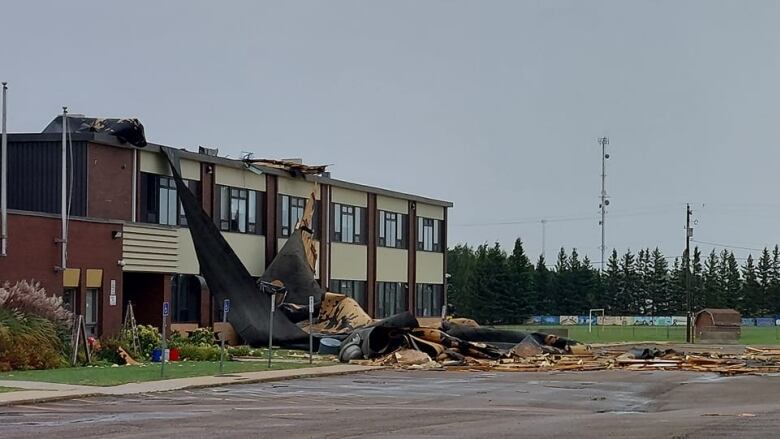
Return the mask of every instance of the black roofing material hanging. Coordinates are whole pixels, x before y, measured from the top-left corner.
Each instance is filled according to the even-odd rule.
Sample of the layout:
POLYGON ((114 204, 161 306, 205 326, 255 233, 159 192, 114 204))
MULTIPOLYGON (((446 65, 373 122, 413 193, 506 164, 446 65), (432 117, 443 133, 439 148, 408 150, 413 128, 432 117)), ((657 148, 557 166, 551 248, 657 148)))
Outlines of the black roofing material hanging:
MULTIPOLYGON (((91 118, 80 116, 68 116, 68 122, 69 132, 74 133, 82 133, 91 132, 108 134, 117 137, 120 143, 127 143, 139 147, 145 147, 147 144, 143 126, 138 119, 130 118, 117 119, 99 118, 91 118)), ((46 133, 60 133, 63 131, 62 116, 58 116, 41 132, 46 133)))
POLYGON ((319 304, 323 291, 315 279, 313 271, 308 264, 303 242, 302 233, 312 233, 308 230, 296 229, 261 276, 258 282, 266 282, 281 281, 288 292, 287 302, 300 305, 308 304, 308 296, 314 296, 315 304, 319 304))
MULTIPOLYGON (((268 318, 271 300, 269 295, 261 292, 253 278, 212 221, 199 205, 198 200, 183 181, 180 171, 179 151, 166 147, 161 147, 161 152, 169 162, 194 245, 201 271, 214 298, 220 303, 225 299, 231 299, 231 311, 228 316, 228 320, 239 335, 250 345, 260 345, 268 342, 268 318)), ((308 335, 290 321, 284 313, 277 311, 274 315, 274 342, 282 344, 302 343, 308 339, 308 335)))

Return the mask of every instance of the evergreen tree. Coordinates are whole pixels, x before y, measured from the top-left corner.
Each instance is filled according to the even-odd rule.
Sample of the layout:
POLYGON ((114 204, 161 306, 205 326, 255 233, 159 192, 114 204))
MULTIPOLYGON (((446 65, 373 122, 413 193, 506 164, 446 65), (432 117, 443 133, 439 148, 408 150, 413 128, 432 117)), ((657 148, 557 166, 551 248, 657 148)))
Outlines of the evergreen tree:
POLYGON ((476 259, 473 274, 469 279, 469 286, 475 299, 472 305, 472 317, 480 323, 499 324, 511 319, 511 308, 507 311, 507 304, 510 300, 508 290, 509 285, 508 272, 506 268, 506 255, 500 248, 498 243, 489 248, 486 243, 476 249, 476 259))
POLYGON ((552 284, 553 314, 561 315, 566 313, 564 310, 566 306, 565 304, 568 300, 567 297, 570 289, 569 284, 569 271, 570 269, 569 260, 564 248, 561 248, 558 254, 554 270, 555 271, 552 284))
POLYGON ((548 314, 554 309, 552 294, 552 287, 551 272, 547 269, 545 260, 543 255, 540 255, 534 271, 534 282, 536 301, 534 309, 534 314, 548 314))
POLYGON ((511 323, 521 323, 532 314, 532 309, 533 292, 534 268, 524 251, 522 241, 518 238, 515 242, 514 249, 507 262, 508 266, 510 284, 509 289, 512 313, 511 314, 511 323))
POLYGON ((469 287, 469 278, 472 274, 475 258, 473 249, 466 245, 457 245, 447 251, 447 268, 450 275, 448 283, 448 302, 452 308, 451 312, 459 316, 467 316, 471 315, 471 310, 474 299, 472 295, 472 291, 469 287))
POLYGON ((675 258, 670 274, 670 296, 672 297, 671 314, 676 315, 684 315, 687 311, 687 304, 685 280, 685 274, 679 258, 675 258))
POLYGON ((719 259, 714 249, 712 251, 704 263, 704 268, 702 277, 703 281, 703 285, 702 297, 703 295, 702 307, 718 308, 720 300, 719 296, 722 290, 721 283, 721 278, 719 272, 719 259))
POLYGON ((774 266, 774 261, 768 249, 764 248, 758 261, 757 268, 757 281, 761 292, 751 299, 757 302, 744 305, 751 312, 746 312, 748 316, 754 316, 762 309, 770 302, 769 298, 772 297, 775 285, 774 266))
POLYGON ((629 249, 621 259, 620 264, 621 279, 620 280, 620 299, 622 315, 629 315, 637 313, 636 305, 638 302, 636 293, 638 282, 638 276, 636 270, 636 258, 629 249))
POLYGON ((756 267, 755 267, 752 255, 749 255, 743 270, 743 280, 742 287, 739 299, 739 310, 745 315, 757 315, 759 312, 759 305, 763 300, 763 294, 762 287, 759 281, 756 267))
POLYGON ((604 303, 606 311, 609 315, 621 315, 625 313, 626 305, 621 295, 622 274, 620 269, 617 251, 614 248, 607 262, 606 272, 603 276, 605 303, 604 303))
MULTIPOLYGON (((701 259, 701 252, 699 248, 695 246, 691 263, 690 278, 689 283, 690 283, 692 307, 694 312, 705 307, 705 300, 703 274, 703 269, 701 259)), ((687 291, 684 287, 682 290, 683 295, 682 302, 683 306, 677 310, 688 312, 687 311, 687 291)))
POLYGON ((722 279, 723 292, 721 296, 721 302, 720 307, 727 308, 736 308, 739 304, 739 299, 742 280, 741 278, 739 265, 733 253, 724 249, 721 261, 723 266, 722 270, 725 274, 722 279))
POLYGON ((772 253, 772 263, 770 287, 767 295, 765 295, 765 308, 769 314, 780 314, 780 247, 776 244, 772 253))
POLYGON ((650 272, 648 284, 648 288, 650 305, 650 315, 670 315, 672 308, 672 299, 670 293, 668 263, 658 247, 651 252, 650 272))

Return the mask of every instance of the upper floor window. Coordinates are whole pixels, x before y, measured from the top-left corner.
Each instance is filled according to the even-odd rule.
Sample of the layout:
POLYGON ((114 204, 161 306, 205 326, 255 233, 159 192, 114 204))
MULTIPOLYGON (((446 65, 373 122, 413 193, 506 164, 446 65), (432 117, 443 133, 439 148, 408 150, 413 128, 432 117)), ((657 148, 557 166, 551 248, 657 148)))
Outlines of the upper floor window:
POLYGON ((361 244, 366 244, 366 239, 365 227, 366 221, 366 209, 362 207, 347 205, 345 204, 333 203, 333 234, 332 238, 334 242, 361 244))
MULTIPOLYGON (((172 177, 145 173, 141 173, 141 207, 140 222, 168 225, 181 225, 186 226, 187 224, 183 209, 179 201, 175 180, 172 177)), ((199 197, 199 182, 185 179, 185 183, 191 191, 195 193, 196 197, 199 197)))
POLYGON ((442 234, 443 230, 443 221, 435 219, 426 218, 422 217, 418 217, 417 236, 417 250, 439 252, 443 252, 443 238, 442 234))
POLYGON ((289 237, 295 229, 296 225, 303 216, 306 202, 306 198, 286 195, 280 195, 280 199, 281 209, 280 208, 281 224, 280 233, 282 237, 289 237))
POLYGON ((159 193, 157 210, 159 217, 159 224, 170 225, 178 225, 177 204, 177 194, 175 182, 173 178, 160 176, 158 179, 158 189, 159 193))
POLYGON ((383 211, 379 211, 378 228, 379 228, 378 237, 378 246, 397 248, 406 248, 407 244, 406 235, 406 230, 408 218, 406 214, 383 211))
POLYGON ((213 217, 218 218, 217 222, 220 230, 241 233, 260 234, 264 233, 262 220, 263 216, 263 199, 264 193, 249 189, 219 185, 217 186, 218 210, 213 217))

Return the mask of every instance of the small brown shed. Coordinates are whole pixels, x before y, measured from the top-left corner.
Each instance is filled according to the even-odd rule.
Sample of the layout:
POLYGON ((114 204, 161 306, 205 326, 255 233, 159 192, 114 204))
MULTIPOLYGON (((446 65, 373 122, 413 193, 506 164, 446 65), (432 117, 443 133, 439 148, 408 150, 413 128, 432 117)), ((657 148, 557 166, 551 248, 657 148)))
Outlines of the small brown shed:
POLYGON ((739 312, 733 309, 704 308, 695 315, 694 325, 695 329, 695 341, 700 342, 725 343, 734 343, 738 342, 741 334, 741 316, 739 312))

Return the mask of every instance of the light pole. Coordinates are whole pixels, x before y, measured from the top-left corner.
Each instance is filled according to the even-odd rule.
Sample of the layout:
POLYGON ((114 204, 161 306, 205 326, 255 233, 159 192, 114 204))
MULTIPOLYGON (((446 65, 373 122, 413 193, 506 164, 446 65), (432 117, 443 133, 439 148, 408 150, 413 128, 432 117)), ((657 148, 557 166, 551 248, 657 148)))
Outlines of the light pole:
POLYGON ((600 205, 599 206, 601 210, 601 219, 599 223, 601 230, 601 244, 600 248, 601 252, 601 272, 604 273, 605 261, 605 252, 606 248, 605 243, 605 226, 606 208, 609 204, 609 201, 606 190, 606 161, 610 156, 606 152, 606 145, 609 145, 609 139, 606 137, 599 137, 598 142, 602 148, 602 163, 600 205))

